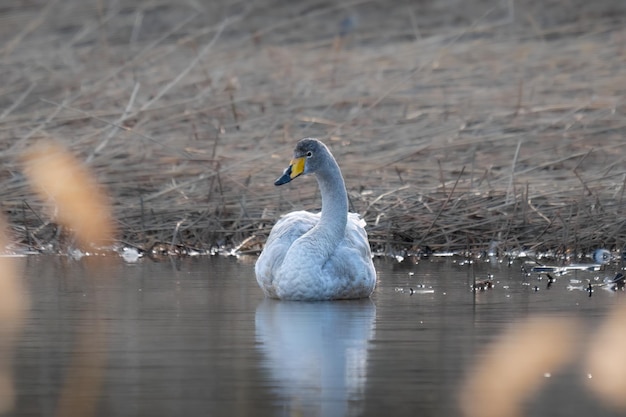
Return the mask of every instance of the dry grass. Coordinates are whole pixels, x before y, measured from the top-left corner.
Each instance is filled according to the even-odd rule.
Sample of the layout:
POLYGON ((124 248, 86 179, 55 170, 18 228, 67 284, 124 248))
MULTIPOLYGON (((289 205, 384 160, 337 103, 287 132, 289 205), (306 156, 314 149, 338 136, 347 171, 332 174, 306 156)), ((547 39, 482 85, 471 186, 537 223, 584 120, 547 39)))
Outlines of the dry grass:
POLYGON ((0 12, 0 57, 4 80, 0 92, 1 205, 20 245, 40 250, 60 250, 67 244, 58 226, 45 216, 45 203, 30 193, 18 161, 28 147, 42 137, 56 137, 92 170, 111 196, 121 241, 147 249, 160 242, 202 249, 236 245, 253 234, 262 240, 279 214, 297 208, 316 209, 320 203, 314 180, 306 179, 279 190, 271 184, 288 162, 296 139, 313 135, 328 142, 344 171, 353 209, 366 217, 373 247, 382 250, 484 250, 495 240, 501 248, 582 252, 600 246, 619 249, 625 244, 624 195, 626 180, 624 80, 626 33, 623 27, 626 8, 621 2, 540 1, 404 2, 353 1, 336 5, 312 2, 200 3, 139 0, 124 2, 57 0, 42 8, 36 3, 12 0, 0 12), (345 16, 357 16, 355 27, 343 40, 337 37, 345 16))

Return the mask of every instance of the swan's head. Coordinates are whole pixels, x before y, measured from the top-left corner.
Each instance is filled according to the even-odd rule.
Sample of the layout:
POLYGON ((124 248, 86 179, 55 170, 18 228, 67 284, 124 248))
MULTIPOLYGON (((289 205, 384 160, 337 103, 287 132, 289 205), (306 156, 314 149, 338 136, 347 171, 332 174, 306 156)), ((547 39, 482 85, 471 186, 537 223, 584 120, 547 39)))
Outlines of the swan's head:
POLYGON ((274 184, 278 186, 289 182, 302 174, 307 174, 314 173, 320 169, 332 156, 326 146, 319 140, 311 138, 305 138, 298 142, 295 149, 293 158, 281 177, 276 180, 274 184))

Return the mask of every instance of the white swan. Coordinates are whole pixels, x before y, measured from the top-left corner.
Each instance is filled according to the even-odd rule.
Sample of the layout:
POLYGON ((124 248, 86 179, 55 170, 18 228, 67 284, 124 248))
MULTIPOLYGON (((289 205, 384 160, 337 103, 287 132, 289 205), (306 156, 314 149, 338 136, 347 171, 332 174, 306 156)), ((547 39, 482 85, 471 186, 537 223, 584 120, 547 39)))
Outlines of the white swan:
POLYGON ((289 300, 310 300, 354 299, 369 297, 375 287, 376 276, 367 235, 364 227, 365 223, 356 213, 348 213, 348 201, 344 181, 336 161, 326 146, 316 139, 304 138, 297 143, 292 161, 281 177, 276 180, 275 185, 285 184, 302 174, 315 174, 321 191, 322 203, 321 213, 314 214, 304 211, 292 212, 282 217, 275 225, 255 266, 257 281, 267 297, 289 300))

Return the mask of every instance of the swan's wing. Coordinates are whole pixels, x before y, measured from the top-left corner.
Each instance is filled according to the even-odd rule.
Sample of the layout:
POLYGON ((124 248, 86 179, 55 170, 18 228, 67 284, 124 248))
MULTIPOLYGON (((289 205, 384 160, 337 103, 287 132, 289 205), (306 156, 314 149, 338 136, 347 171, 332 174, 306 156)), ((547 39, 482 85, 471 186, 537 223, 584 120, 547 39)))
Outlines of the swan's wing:
POLYGON ((373 265, 370 246, 365 228, 365 221, 357 214, 353 213, 349 213, 345 236, 324 268, 329 275, 344 278, 350 293, 346 293, 344 298, 361 297, 369 295, 375 286, 376 278, 376 273, 373 265))
POLYGON ((357 213, 348 213, 348 219, 346 229, 346 238, 353 240, 357 244, 366 243, 365 247, 367 248, 367 254, 371 257, 371 252, 368 239, 367 233, 365 229, 366 224, 365 220, 360 217, 357 213))
POLYGON ((271 231, 264 248, 255 265, 255 272, 259 283, 269 296, 274 297, 277 295, 271 293, 273 287, 274 275, 283 262, 284 257, 293 242, 309 230, 319 221, 320 215, 304 211, 296 211, 287 214, 280 218, 271 231))
POLYGON ((315 214, 305 211, 294 211, 282 216, 272 229, 266 243, 266 247, 278 244, 286 244, 288 248, 297 239, 313 227, 319 222, 320 216, 319 212, 315 214))

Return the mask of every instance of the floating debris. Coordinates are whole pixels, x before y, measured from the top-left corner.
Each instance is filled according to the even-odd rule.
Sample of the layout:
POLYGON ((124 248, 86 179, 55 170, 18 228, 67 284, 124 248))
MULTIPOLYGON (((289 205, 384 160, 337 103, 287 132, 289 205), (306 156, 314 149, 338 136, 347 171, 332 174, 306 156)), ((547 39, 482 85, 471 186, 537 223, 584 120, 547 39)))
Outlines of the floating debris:
POLYGON ((492 280, 488 279, 484 280, 476 281, 471 288, 475 291, 483 291, 494 288, 494 284, 492 280))
POLYGON ((595 262, 603 265, 609 263, 611 259, 611 252, 605 249, 596 249, 593 254, 592 257, 595 262))
POLYGON ((146 253, 151 259, 156 260, 162 260, 173 256, 178 257, 194 256, 199 254, 199 252, 191 248, 184 245, 174 244, 162 242, 155 242, 152 246, 146 253))
MULTIPOLYGON (((561 267, 549 266, 536 266, 531 268, 531 272, 540 272, 538 273, 547 272, 557 272, 561 270, 562 269, 561 267)), ((524 271, 526 271, 525 268, 524 271)))
POLYGON ((532 267, 531 272, 544 273, 552 272, 553 273, 562 275, 568 272, 577 270, 582 271, 599 271, 601 266, 600 264, 571 264, 566 266, 549 266, 545 265, 532 267))
POLYGON ((231 256, 236 256, 246 254, 258 254, 260 253, 265 242, 260 237, 254 234, 244 240, 231 251, 231 256))
POLYGON ((623 291, 625 287, 626 282, 626 278, 623 273, 618 273, 612 278, 605 278, 604 283, 605 284, 607 289, 614 291, 623 291))
POLYGON ((500 242, 498 241, 491 241, 489 245, 489 248, 487 252, 487 256, 490 257, 497 257, 498 255, 498 248, 500 244, 500 242))
MULTIPOLYGON (((611 278, 607 277, 600 283, 593 284, 590 279, 587 286, 581 285, 580 286, 568 285, 567 289, 571 291, 574 290, 584 291, 588 292, 590 297, 594 291, 595 288, 598 287, 610 291, 624 291, 626 284, 626 278, 622 272, 615 274, 615 277, 611 278)), ((583 282, 581 280, 571 279, 570 282, 575 284, 583 282)), ((600 277, 595 277, 594 280, 598 281, 600 277)))
POLYGON ((434 257, 453 257, 457 255, 457 252, 451 251, 440 251, 442 252, 437 252, 430 254, 434 257))
POLYGON ((125 262, 132 263, 136 262, 142 257, 142 253, 136 248, 132 247, 123 247, 121 255, 125 262))
POLYGON ((432 288, 422 284, 418 284, 415 288, 411 287, 407 289, 400 287, 396 287, 395 286, 394 291, 400 293, 408 293, 409 295, 420 294, 431 294, 435 292, 432 288))
POLYGON ((78 248, 71 248, 68 253, 71 258, 77 261, 79 260, 87 254, 78 248))
POLYGON ((614 277, 613 282, 615 284, 615 288, 613 289, 620 290, 624 290, 624 287, 626 283, 626 278, 623 273, 619 273, 614 277))

